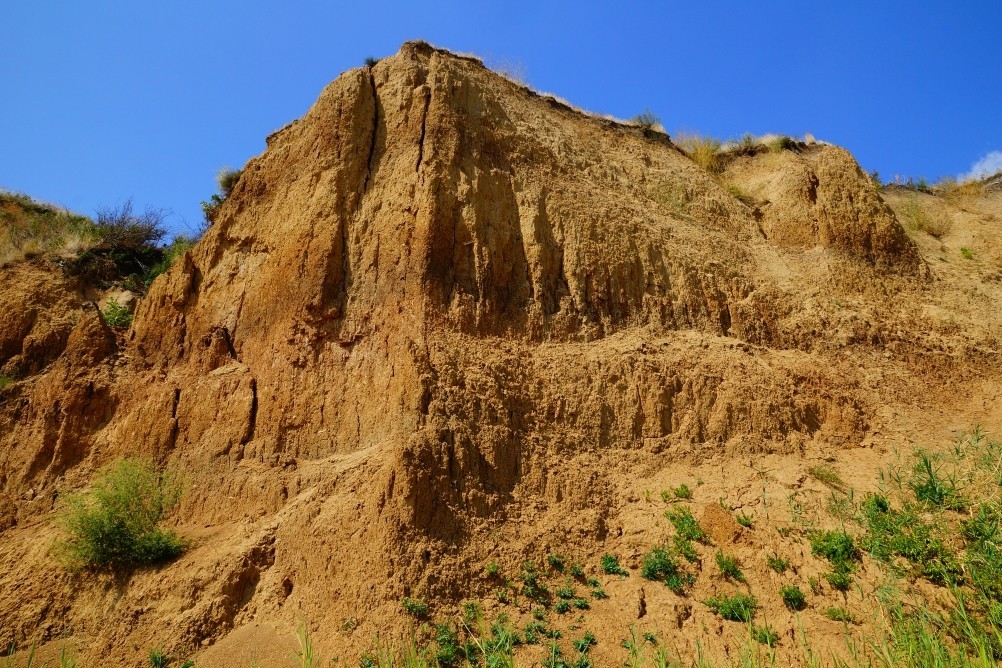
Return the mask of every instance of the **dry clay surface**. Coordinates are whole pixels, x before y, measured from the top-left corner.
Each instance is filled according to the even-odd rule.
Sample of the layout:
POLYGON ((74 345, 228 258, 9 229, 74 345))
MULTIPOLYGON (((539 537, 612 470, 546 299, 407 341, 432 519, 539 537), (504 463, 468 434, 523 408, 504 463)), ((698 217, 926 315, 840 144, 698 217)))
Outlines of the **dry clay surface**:
MULTIPOLYGON (((615 552, 631 570, 644 552, 667 538, 657 492, 685 481, 696 491, 691 506, 718 544, 739 559, 773 626, 784 631, 779 652, 794 651, 793 618, 774 595, 778 576, 765 566, 765 552, 782 552, 806 575, 824 570, 805 546, 741 527, 720 505, 785 521, 787 496, 825 492, 804 470, 819 461, 833 462, 847 481, 866 490, 893 448, 944 444, 958 429, 1001 421, 998 300, 1002 295, 999 191, 957 202, 905 190, 878 190, 844 149, 818 143, 732 155, 722 176, 712 177, 660 134, 582 113, 502 78, 475 61, 410 42, 395 56, 339 76, 303 117, 270 136, 266 152, 251 160, 202 241, 153 284, 127 333, 106 328, 85 292, 41 260, 0 269, 0 370, 21 380, 0 391, 0 644, 38 640, 50 655, 67 642, 78 648, 83 664, 142 665, 151 646, 196 659, 199 666, 282 665, 298 621, 313 627, 318 643, 348 660, 370 647, 374 636, 403 639, 410 623, 399 603, 406 595, 428 601, 442 618, 470 599, 521 620, 530 608, 499 604, 482 565, 494 560, 510 578, 527 559, 542 565, 548 552, 566 553, 596 575, 599 555, 615 552), (176 522, 191 549, 170 565, 116 574, 69 572, 51 553, 59 495, 84 487, 98 467, 125 455, 148 457, 183 470, 187 487, 176 522), (950 231, 939 239, 909 228, 902 217, 916 206, 949 219, 950 231)), ((621 641, 632 623, 657 632, 689 654, 697 641, 721 657, 746 630, 721 621, 698 602, 728 585, 706 572, 688 599, 640 578, 600 576, 610 598, 594 602, 579 624, 596 632, 595 665, 622 665, 621 641)), ((842 626, 808 610, 801 621, 820 645, 841 643, 842 626)))

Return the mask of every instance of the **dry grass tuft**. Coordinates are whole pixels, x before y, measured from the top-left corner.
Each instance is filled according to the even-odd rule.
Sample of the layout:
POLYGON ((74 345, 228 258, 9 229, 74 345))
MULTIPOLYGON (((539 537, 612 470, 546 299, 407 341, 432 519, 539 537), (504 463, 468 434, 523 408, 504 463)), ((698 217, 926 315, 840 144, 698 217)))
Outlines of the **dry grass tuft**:
POLYGON ((974 180, 959 182, 954 177, 944 177, 933 185, 931 189, 934 193, 949 201, 954 202, 965 199, 983 197, 986 193, 984 180, 974 180))
POLYGON ((674 141, 692 160, 712 174, 718 174, 723 171, 723 163, 719 155, 722 147, 722 142, 716 138, 708 137, 695 133, 679 133, 674 141))
POLYGON ((96 245, 100 239, 99 231, 90 219, 49 204, 34 201, 30 197, 15 193, 0 192, 0 266, 47 253, 53 253, 65 257, 73 256, 96 245))
POLYGON ((944 215, 930 213, 923 209, 915 198, 905 204, 902 210, 902 214, 909 229, 925 233, 939 240, 948 234, 952 226, 952 222, 944 215))

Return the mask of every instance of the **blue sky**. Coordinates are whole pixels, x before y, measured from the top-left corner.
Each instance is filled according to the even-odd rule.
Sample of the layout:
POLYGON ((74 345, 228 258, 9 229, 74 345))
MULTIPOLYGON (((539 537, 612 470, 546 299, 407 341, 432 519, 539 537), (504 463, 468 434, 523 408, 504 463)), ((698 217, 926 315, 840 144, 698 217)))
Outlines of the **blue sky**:
POLYGON ((691 130, 726 138, 751 133, 811 134, 851 149, 865 170, 932 178, 968 172, 974 163, 1002 149, 1002 4, 996 0, 944 2, 615 2, 293 2, 143 2, 6 0, 0 50, 0 186, 87 213, 134 197, 135 205, 171 208, 170 224, 176 231, 201 223, 199 203, 214 191, 214 175, 221 166, 239 166, 264 149, 265 135, 302 115, 327 83, 368 56, 390 56, 404 40, 418 39, 521 69, 530 85, 593 111, 628 118, 648 108, 661 117, 668 131, 691 130))

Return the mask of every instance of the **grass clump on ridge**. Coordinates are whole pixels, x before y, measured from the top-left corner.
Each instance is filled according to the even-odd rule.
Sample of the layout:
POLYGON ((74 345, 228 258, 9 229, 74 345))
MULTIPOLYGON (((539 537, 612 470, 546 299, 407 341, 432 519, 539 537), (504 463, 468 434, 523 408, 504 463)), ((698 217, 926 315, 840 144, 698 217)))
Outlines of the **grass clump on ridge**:
POLYGON ((681 133, 675 137, 674 142, 697 164, 711 174, 720 174, 723 170, 724 166, 719 154, 723 145, 720 140, 694 133, 681 133))
POLYGON ((64 269, 70 274, 82 276, 95 283, 107 284, 121 280, 128 289, 142 292, 186 250, 194 244, 195 237, 180 234, 167 246, 160 245, 167 233, 164 222, 168 214, 167 210, 148 208, 141 212, 135 211, 131 199, 117 206, 100 208, 94 219, 34 200, 26 195, 0 192, 0 266, 46 254, 58 256, 64 260, 64 269))
POLYGON ((128 459, 121 459, 100 471, 90 491, 66 497, 58 518, 69 538, 58 545, 59 550, 72 566, 120 566, 152 564, 172 559, 183 552, 186 545, 174 530, 165 528, 162 524, 179 503, 182 491, 180 481, 173 472, 156 469, 151 463, 128 459))
POLYGON ((99 231, 91 219, 54 206, 38 202, 23 194, 0 192, 0 266, 22 259, 32 257, 48 252, 72 256, 95 245, 99 240, 99 231))
MULTIPOLYGON (((202 201, 200 204, 205 220, 210 224, 214 221, 219 208, 230 195, 238 183, 243 171, 242 169, 236 170, 227 167, 223 167, 217 174, 216 180, 218 189, 217 192, 211 195, 209 201, 202 201)), ((366 66, 372 66, 367 61, 366 66)))
POLYGON ((630 123, 640 128, 646 137, 651 137, 657 134, 663 134, 664 132, 660 117, 649 110, 646 110, 629 120, 630 123))

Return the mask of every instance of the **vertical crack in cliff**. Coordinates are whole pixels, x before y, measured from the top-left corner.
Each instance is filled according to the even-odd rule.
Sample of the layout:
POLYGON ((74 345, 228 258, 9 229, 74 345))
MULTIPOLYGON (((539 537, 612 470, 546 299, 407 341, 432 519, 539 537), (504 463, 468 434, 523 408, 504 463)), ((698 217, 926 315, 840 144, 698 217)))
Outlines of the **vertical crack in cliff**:
POLYGON ((370 143, 367 161, 367 168, 365 177, 363 182, 362 195, 367 191, 368 185, 373 169, 373 161, 376 147, 376 143, 378 132, 379 108, 379 100, 373 75, 370 69, 369 80, 373 104, 373 111, 372 126, 370 136, 370 143))
POLYGON ((243 436, 240 441, 240 444, 243 445, 253 440, 255 433, 258 408, 258 397, 256 385, 256 379, 252 378, 250 381, 250 387, 252 394, 250 410, 247 427, 243 436))
POLYGON ((181 393, 181 388, 174 388, 171 409, 171 423, 170 430, 167 441, 167 451, 170 452, 175 448, 179 431, 179 423, 177 419, 177 414, 181 393))
POLYGON ((427 117, 430 105, 431 91, 427 88, 423 88, 424 100, 422 115, 418 157, 416 165, 415 171, 419 172, 423 160, 424 150, 424 145, 426 134, 426 129, 427 117))

